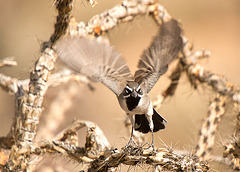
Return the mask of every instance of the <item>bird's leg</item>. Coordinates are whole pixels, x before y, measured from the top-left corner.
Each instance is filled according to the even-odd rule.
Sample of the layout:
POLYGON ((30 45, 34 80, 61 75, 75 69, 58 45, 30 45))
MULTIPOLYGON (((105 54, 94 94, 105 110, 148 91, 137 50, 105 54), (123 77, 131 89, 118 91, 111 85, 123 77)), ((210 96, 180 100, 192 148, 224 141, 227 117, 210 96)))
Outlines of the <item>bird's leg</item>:
POLYGON ((154 149, 154 136, 153 131, 151 131, 152 135, 152 144, 151 144, 154 149))
MULTIPOLYGON (((131 122, 132 124, 132 128, 129 142, 128 143, 126 146, 127 147, 133 143, 134 145, 138 145, 137 144, 134 140, 133 135, 134 125, 135 119, 134 118, 135 116, 134 115, 130 115, 131 122)), ((128 113, 128 115, 129 115, 129 114, 128 113)))
POLYGON ((148 119, 149 125, 152 135, 152 141, 151 146, 153 150, 153 152, 155 152, 154 143, 154 136, 153 131, 154 127, 152 117, 152 115, 146 115, 147 119, 148 119))
POLYGON ((132 128, 130 138, 129 143, 134 142, 135 142, 133 137, 133 133, 134 127, 132 123, 132 128))
POLYGON ((151 130, 152 136, 152 141, 151 145, 153 149, 153 152, 155 150, 154 145, 154 137, 153 130, 151 130))

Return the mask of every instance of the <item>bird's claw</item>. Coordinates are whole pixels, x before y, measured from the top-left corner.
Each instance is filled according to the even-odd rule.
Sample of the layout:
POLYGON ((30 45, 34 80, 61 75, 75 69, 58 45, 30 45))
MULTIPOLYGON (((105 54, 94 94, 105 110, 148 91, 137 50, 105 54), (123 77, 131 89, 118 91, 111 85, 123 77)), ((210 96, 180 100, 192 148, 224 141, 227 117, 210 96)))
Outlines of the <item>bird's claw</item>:
POLYGON ((129 141, 125 147, 126 148, 131 147, 135 146, 134 147, 138 146, 138 145, 132 137, 131 137, 129 141))

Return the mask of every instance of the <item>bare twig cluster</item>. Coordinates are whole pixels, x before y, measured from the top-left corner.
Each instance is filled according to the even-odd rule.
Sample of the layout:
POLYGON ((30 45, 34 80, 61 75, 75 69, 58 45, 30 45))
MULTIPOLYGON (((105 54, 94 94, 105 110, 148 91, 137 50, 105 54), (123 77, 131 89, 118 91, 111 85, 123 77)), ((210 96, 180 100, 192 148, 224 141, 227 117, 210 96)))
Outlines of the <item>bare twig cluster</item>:
MULTIPOLYGON (((240 107, 240 89, 229 83, 224 77, 206 70, 205 68, 199 65, 198 61, 202 58, 209 56, 208 50, 198 51, 194 51, 191 44, 185 39, 184 51, 179 55, 179 60, 170 78, 172 82, 167 89, 161 94, 156 97, 156 101, 153 102, 155 107, 159 107, 167 96, 173 96, 180 78, 184 72, 188 75, 190 83, 196 88, 200 83, 207 83, 213 90, 217 94, 210 104, 208 114, 204 121, 201 129, 200 136, 194 155, 177 153, 172 150, 162 149, 158 149, 154 152, 147 146, 130 146, 119 149, 115 148, 111 148, 107 139, 101 129, 95 124, 89 121, 84 121, 78 120, 58 134, 52 140, 41 142, 36 142, 36 133, 41 115, 44 96, 49 86, 73 80, 81 81, 90 86, 88 79, 76 75, 68 71, 62 71, 53 75, 50 75, 54 68, 57 55, 53 48, 56 41, 64 34, 79 35, 87 37, 98 37, 115 27, 122 22, 129 22, 137 15, 150 14, 160 26, 162 22, 171 18, 166 9, 156 2, 152 0, 143 0, 123 1, 121 4, 92 17, 87 24, 83 22, 78 23, 71 14, 72 4, 72 0, 56 0, 55 4, 58 14, 54 32, 48 42, 43 43, 41 53, 30 76, 30 80, 22 81, 0 74, 0 84, 3 89, 15 96, 16 102, 16 107, 15 118, 10 130, 9 134, 5 137, 0 138, 0 156, 3 157, 0 163, 2 167, 5 171, 20 171, 33 170, 35 165, 44 154, 49 153, 51 154, 56 153, 63 155, 67 155, 70 159, 89 164, 88 171, 98 171, 115 170, 120 164, 131 165, 145 164, 149 165, 156 171, 170 170, 173 171, 209 171, 209 164, 203 160, 208 160, 214 143, 215 134, 222 115, 225 113, 224 106, 226 98, 230 98, 236 105, 238 112, 236 130, 231 141, 228 142, 225 146, 224 156, 231 158, 234 169, 240 169, 239 161, 240 147, 240 107), (87 127, 86 142, 84 147, 78 147, 78 135, 77 131, 83 127, 87 127), (37 156, 40 157, 32 161, 31 156, 37 156)), ((0 62, 0 66, 15 65, 14 61, 9 59, 0 62)), ((140 144, 144 140, 142 136, 135 132, 134 137, 140 144)), ((97 0, 89 0, 90 4, 93 6, 97 4, 97 0)))

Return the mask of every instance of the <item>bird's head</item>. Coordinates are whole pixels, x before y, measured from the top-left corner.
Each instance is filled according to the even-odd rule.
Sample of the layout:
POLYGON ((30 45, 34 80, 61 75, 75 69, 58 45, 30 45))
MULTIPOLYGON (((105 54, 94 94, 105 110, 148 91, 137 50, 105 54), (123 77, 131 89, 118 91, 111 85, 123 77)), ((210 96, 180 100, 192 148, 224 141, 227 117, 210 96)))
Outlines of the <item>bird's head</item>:
POLYGON ((138 83, 133 81, 129 81, 126 85, 123 91, 123 97, 125 98, 132 97, 137 98, 137 97, 141 98, 143 95, 143 93, 141 87, 138 83))

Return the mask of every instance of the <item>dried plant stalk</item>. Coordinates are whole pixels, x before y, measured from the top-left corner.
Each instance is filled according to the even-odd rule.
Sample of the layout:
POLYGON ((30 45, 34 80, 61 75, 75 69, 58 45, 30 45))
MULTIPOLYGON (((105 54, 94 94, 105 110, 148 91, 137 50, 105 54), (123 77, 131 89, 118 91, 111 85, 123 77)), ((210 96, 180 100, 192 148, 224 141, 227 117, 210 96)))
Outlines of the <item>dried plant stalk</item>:
POLYGON ((233 139, 229 141, 225 144, 224 143, 224 148, 223 157, 229 157, 231 161, 231 165, 234 170, 240 170, 240 156, 239 158, 240 152, 240 137, 239 135, 235 137, 233 137, 233 139))
POLYGON ((51 37, 50 41, 43 44, 42 52, 35 65, 35 67, 30 76, 29 91, 23 99, 21 106, 19 106, 19 114, 17 114, 16 121, 15 131, 16 135, 16 146, 13 146, 11 152, 9 160, 6 165, 6 170, 15 171, 27 169, 28 167, 29 155, 22 153, 27 151, 25 149, 30 149, 33 142, 35 138, 40 116, 42 111, 42 105, 43 97, 47 89, 47 85, 46 83, 51 72, 54 68, 54 64, 56 60, 57 56, 51 48, 53 44, 65 31, 68 25, 69 20, 68 20, 72 6, 71 7, 72 0, 57 0, 56 3, 56 7, 58 11, 58 15, 54 33, 51 37))
POLYGON ((210 151, 212 150, 215 140, 215 134, 217 130, 218 125, 221 119, 221 117, 225 112, 224 106, 225 104, 225 97, 221 96, 222 95, 217 95, 211 102, 209 106, 208 114, 206 118, 205 118, 201 128, 199 141, 197 145, 195 154, 202 160, 206 160, 209 159, 210 151))
POLYGON ((160 149, 156 151, 156 154, 152 154, 152 150, 150 148, 150 150, 140 147, 136 148, 132 147, 130 148, 128 147, 127 149, 123 149, 119 150, 118 149, 110 150, 107 151, 101 156, 97 159, 92 162, 89 169, 88 168, 88 172, 95 171, 106 171, 112 168, 113 167, 117 167, 121 164, 137 166, 135 165, 140 164, 148 164, 156 169, 159 169, 156 171, 196 171, 200 171, 204 172, 209 170, 209 168, 208 164, 204 162, 200 162, 197 157, 188 156, 184 155, 183 156, 172 152, 168 150, 160 149))
POLYGON ((14 78, 12 78, 8 76, 6 76, 0 73, 0 86, 3 90, 7 91, 10 95, 14 95, 18 90, 18 80, 14 78))
POLYGON ((229 96, 232 100, 238 104, 240 104, 240 88, 237 87, 227 81, 227 79, 220 75, 207 70, 202 66, 198 63, 201 58, 204 58, 209 56, 210 52, 205 50, 193 52, 192 45, 185 39, 184 53, 185 57, 184 62, 187 69, 188 75, 189 76, 194 79, 201 83, 207 83, 210 87, 211 85, 212 89, 220 94, 227 96, 229 96))
POLYGON ((135 16, 140 15, 149 14, 153 15, 154 19, 156 20, 158 24, 161 24, 163 20, 164 21, 171 19, 171 16, 168 14, 166 9, 158 3, 157 3, 153 0, 147 0, 141 1, 135 0, 129 1, 125 0, 119 5, 117 5, 112 8, 94 16, 87 23, 81 22, 76 22, 75 18, 72 17, 68 28, 67 33, 71 35, 77 35, 87 37, 85 36, 90 36, 97 37, 112 29, 118 25, 119 24, 124 22, 128 22, 133 20, 135 16))
MULTIPOLYGON (((199 142, 196 148, 196 154, 202 159, 208 159, 210 156, 210 152, 214 143, 214 135, 216 131, 211 130, 216 128, 220 120, 218 116, 213 116, 218 111, 222 111, 224 114, 224 108, 223 106, 226 98, 229 97, 235 105, 236 110, 239 112, 240 98, 240 88, 235 86, 227 81, 227 79, 222 76, 207 70, 202 66, 198 64, 199 60, 203 58, 208 57, 210 53, 205 50, 193 52, 192 45, 185 40, 184 52, 185 58, 183 61, 186 68, 187 75, 190 77, 191 83, 195 83, 194 86, 196 86, 200 83, 206 83, 211 86, 214 91, 219 93, 218 97, 221 97, 222 101, 220 101, 220 107, 216 106, 216 109, 212 111, 209 111, 212 116, 211 118, 208 117, 204 122, 201 129, 199 142), (207 134, 206 131, 210 128, 211 129, 207 134), (203 135, 202 131, 205 133, 203 135), (214 117, 215 121, 213 122, 214 117)), ((233 139, 224 145, 224 149, 223 156, 225 157, 229 156, 232 162, 233 169, 239 170, 240 168, 239 148, 240 142, 239 126, 240 122, 239 113, 237 114, 236 132, 233 135, 233 139)), ((221 113, 217 114, 221 116, 221 113)), ((211 108, 212 103, 209 107, 211 108)))
POLYGON ((238 111, 237 118, 237 122, 235 131, 234 135, 233 135, 231 140, 229 140, 224 144, 224 148, 223 157, 229 157, 231 161, 231 165, 234 170, 240 170, 240 138, 240 108, 238 105, 237 109, 238 111))
POLYGON ((0 60, 0 67, 9 66, 16 66, 17 64, 17 63, 14 59, 14 57, 6 57, 8 58, 4 58, 3 60, 0 60))
POLYGON ((109 148, 109 143, 107 139, 102 131, 98 126, 98 125, 92 122, 88 121, 81 120, 77 120, 71 125, 65 129, 56 136, 55 136, 53 140, 56 142, 57 141, 65 141, 68 137, 72 135, 76 135, 76 132, 80 129, 84 127, 88 127, 88 131, 86 143, 85 147, 88 149, 88 148, 93 147, 92 143, 94 142, 96 144, 95 149, 99 151, 101 151, 105 150, 109 148), (94 135, 94 137, 91 137, 91 135, 94 135))

